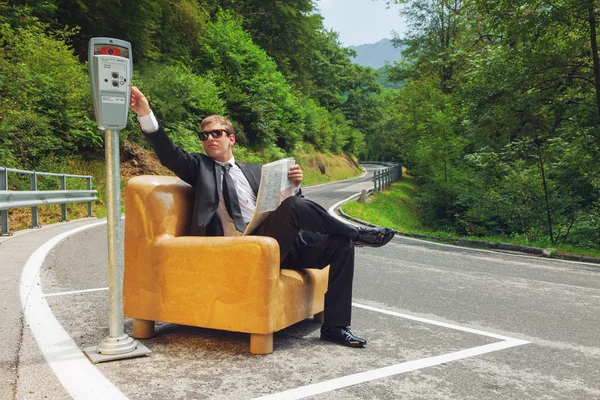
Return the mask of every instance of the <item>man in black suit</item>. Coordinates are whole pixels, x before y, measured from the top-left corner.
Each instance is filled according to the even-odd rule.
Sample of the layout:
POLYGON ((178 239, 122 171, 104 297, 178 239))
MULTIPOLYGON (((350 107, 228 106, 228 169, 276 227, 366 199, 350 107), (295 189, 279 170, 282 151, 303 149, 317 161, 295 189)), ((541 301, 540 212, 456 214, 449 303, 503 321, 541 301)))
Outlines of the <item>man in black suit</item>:
MULTIPOLYGON (((191 235, 226 236, 240 236, 254 213, 261 173, 261 165, 242 163, 234 160, 232 149, 235 142, 234 128, 227 118, 220 116, 209 116, 202 121, 199 135, 206 154, 188 153, 175 145, 159 125, 144 94, 132 85, 131 90, 130 107, 137 115, 145 137, 157 155, 161 163, 194 188, 195 197, 190 230, 191 235)), ((331 216, 319 205, 302 197, 300 187, 303 177, 302 169, 296 164, 288 172, 288 177, 295 187, 296 196, 290 196, 259 225, 251 234, 275 238, 279 244, 281 267, 290 269, 311 268, 321 269, 330 264, 328 287, 325 297, 324 322, 321 328, 321 339, 335 342, 352 347, 365 347, 366 341, 354 335, 350 329, 353 273, 354 269, 354 246, 381 246, 389 242, 395 234, 390 228, 359 228, 346 224, 331 216)))

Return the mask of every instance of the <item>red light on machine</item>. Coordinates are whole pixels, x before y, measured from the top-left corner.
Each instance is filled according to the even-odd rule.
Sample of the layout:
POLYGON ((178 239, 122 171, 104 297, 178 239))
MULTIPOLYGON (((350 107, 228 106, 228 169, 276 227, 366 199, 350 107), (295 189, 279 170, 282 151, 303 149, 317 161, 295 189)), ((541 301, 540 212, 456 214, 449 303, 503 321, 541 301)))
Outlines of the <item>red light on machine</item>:
POLYGON ((100 54, 107 55, 121 56, 121 52, 119 49, 111 47, 104 47, 100 48, 100 54))

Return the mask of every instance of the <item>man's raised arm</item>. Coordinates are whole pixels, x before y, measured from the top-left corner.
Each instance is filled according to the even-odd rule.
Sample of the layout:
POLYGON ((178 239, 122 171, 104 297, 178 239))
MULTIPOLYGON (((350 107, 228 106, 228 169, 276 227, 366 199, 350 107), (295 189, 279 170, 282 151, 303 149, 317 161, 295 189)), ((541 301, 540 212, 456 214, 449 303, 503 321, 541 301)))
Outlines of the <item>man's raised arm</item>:
POLYGON ((158 122, 151 109, 148 101, 142 92, 136 86, 130 86, 131 91, 130 100, 130 108, 137 114, 144 136, 158 157, 162 165, 166 167, 177 175, 182 180, 193 186, 195 185, 198 168, 198 161, 192 155, 175 145, 165 132, 159 126, 158 122))

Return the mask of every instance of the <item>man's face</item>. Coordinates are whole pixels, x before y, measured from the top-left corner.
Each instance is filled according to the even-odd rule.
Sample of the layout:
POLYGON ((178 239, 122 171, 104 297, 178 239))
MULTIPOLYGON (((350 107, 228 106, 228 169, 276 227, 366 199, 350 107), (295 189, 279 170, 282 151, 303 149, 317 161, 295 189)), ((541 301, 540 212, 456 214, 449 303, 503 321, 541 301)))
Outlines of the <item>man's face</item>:
POLYGON ((207 140, 202 142, 205 151, 209 157, 216 161, 225 162, 232 158, 232 147, 235 142, 235 137, 233 134, 229 135, 225 132, 225 127, 220 124, 215 122, 207 125, 201 130, 204 132, 208 132, 218 130, 222 130, 223 132, 221 138, 214 138, 213 135, 209 134, 207 140))

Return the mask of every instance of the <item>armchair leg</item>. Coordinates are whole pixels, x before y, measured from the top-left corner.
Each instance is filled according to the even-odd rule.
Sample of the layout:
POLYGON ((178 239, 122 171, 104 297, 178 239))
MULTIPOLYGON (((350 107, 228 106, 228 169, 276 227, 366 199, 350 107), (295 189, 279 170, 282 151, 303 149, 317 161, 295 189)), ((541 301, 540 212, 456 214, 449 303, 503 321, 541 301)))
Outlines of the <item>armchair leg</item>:
POLYGON ((318 323, 324 323, 324 311, 318 313, 313 316, 313 320, 318 323))
POLYGON ((142 339, 149 338, 154 336, 155 321, 146 320, 140 319, 134 319, 133 332, 133 337, 138 339, 142 339))
POLYGON ((250 352, 253 354, 261 355, 265 354, 269 354, 273 352, 273 333, 264 335, 262 334, 250 334, 250 352))

